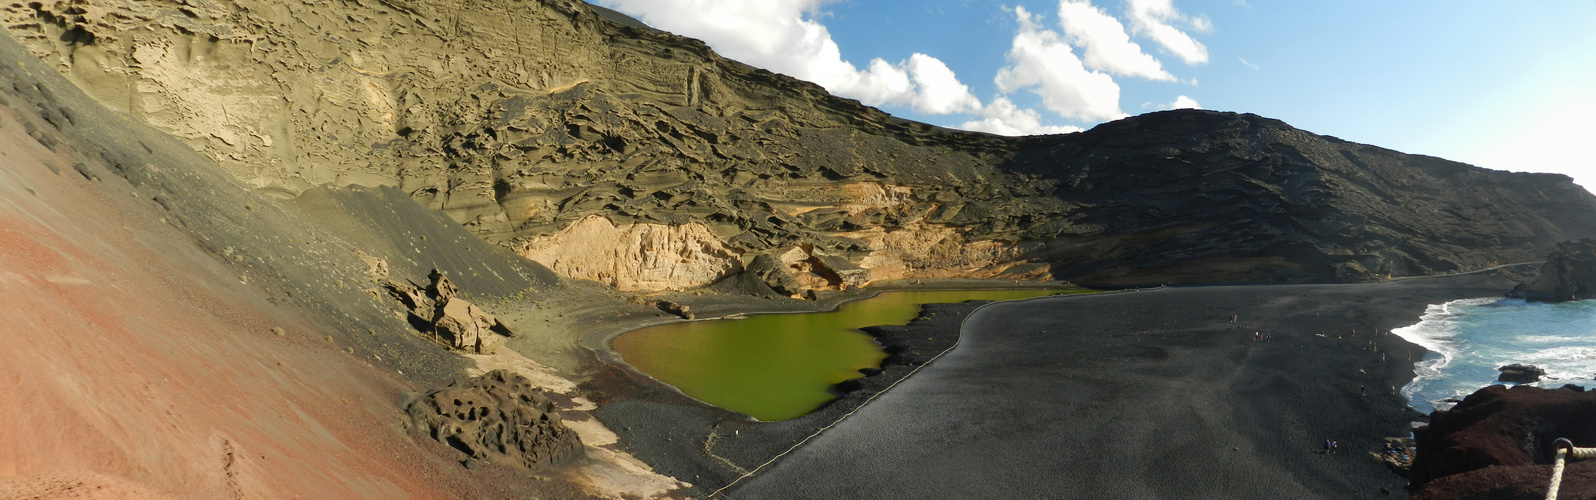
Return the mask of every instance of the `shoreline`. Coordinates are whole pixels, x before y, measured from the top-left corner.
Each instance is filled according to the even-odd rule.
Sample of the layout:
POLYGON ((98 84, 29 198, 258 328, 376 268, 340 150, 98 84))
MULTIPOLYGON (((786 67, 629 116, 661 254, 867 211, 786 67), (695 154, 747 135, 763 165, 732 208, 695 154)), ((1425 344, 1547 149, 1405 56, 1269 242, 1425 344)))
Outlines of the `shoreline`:
MULTIPOLYGON (((908 373, 919 366, 888 367, 881 376, 865 377, 866 385, 843 395, 832 403, 798 419, 775 422, 755 422, 730 411, 697 402, 654 380, 627 373, 627 369, 611 365, 598 367, 591 380, 583 384, 584 391, 592 392, 601 403, 596 415, 621 436, 623 446, 660 471, 696 485, 683 493, 704 495, 741 478, 747 470, 754 469, 830 425, 897 382, 907 379, 908 373)), ((1358 290, 1393 289, 1400 298, 1403 289, 1422 288, 1425 300, 1437 300, 1469 290, 1490 295, 1499 294, 1510 287, 1511 280, 1494 275, 1452 276, 1363 285, 1270 285, 1219 287, 1180 287, 1160 289, 1222 295, 1261 290, 1265 294, 1291 287, 1308 290, 1334 289, 1355 294, 1358 290)), ((907 338, 945 339, 947 347, 934 350, 938 355, 961 342, 960 328, 969 316, 986 304, 926 305, 920 317, 906 326, 866 328, 877 337, 913 332, 907 338)), ((1370 319, 1393 328, 1416 321, 1429 301, 1398 312, 1382 306, 1370 319)), ((1396 359, 1379 379, 1400 386, 1412 377, 1412 364, 1396 359)), ((1383 404, 1387 416, 1412 413, 1399 394, 1382 396, 1396 399, 1383 404)), ((1404 432, 1413 413, 1395 421, 1404 432)), ((1394 336, 1384 336, 1407 345, 1409 349, 1421 349, 1394 336)), ((1334 300, 1322 304, 1332 309, 1344 308, 1334 300)), ((813 444, 800 448, 796 455, 806 454, 813 444)), ((1355 373, 1337 376, 1348 381, 1357 377, 1355 373)), ((1056 296, 1026 300, 1061 300, 1056 296)), ((919 348, 930 353, 930 343, 919 348)))
POLYGON ((959 349, 767 470, 730 491, 736 498, 904 498, 1097 496, 1206 497, 1311 498, 1401 498, 1407 479, 1367 455, 1382 448, 1385 437, 1405 437, 1419 417, 1395 389, 1413 377, 1412 363, 1403 361, 1403 352, 1425 352, 1395 335, 1369 335, 1416 322, 1428 305, 1458 298, 1500 295, 1513 281, 1495 273, 1364 285, 1303 285, 1177 288, 1114 297, 1044 298, 1034 305, 997 304, 971 316, 959 349), (1339 440, 1341 453, 1326 456, 1318 448, 1324 439, 1339 440), (1252 341, 1253 330, 1272 333, 1270 341, 1252 341), (1383 361, 1369 346, 1393 355, 1383 361))
MULTIPOLYGON (((820 300, 806 303, 814 305, 813 309, 805 310, 748 307, 740 308, 734 305, 716 304, 716 297, 678 297, 696 309, 706 306, 730 311, 717 311, 720 315, 689 320, 673 316, 656 317, 614 324, 582 334, 576 343, 599 364, 622 368, 634 376, 644 378, 672 390, 683 397, 707 406, 723 409, 685 394, 679 389, 640 370, 625 361, 611 346, 613 340, 628 333, 657 326, 686 322, 731 320, 740 317, 782 314, 806 314, 832 312, 847 303, 871 299, 885 293, 900 292, 1011 290, 1045 289, 1050 290, 1073 290, 1079 287, 1067 287, 1051 283, 1033 282, 1028 286, 1013 283, 1008 280, 987 285, 988 280, 944 280, 924 285, 906 285, 894 282, 878 288, 861 288, 832 294, 820 300)), ((867 331, 873 326, 859 329, 880 343, 879 337, 867 331)), ((835 404, 837 399, 825 403, 821 408, 835 404)), ((839 399, 846 394, 837 394, 839 399)))

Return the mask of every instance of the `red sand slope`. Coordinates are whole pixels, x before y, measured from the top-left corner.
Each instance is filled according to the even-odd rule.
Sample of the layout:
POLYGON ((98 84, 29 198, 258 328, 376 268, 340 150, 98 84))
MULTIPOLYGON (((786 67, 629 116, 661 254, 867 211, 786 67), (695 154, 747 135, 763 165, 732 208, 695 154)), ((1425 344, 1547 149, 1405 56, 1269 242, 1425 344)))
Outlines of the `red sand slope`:
POLYGON ((0 105, 0 292, 5 306, 0 325, 0 498, 339 498, 452 497, 448 468, 403 436, 393 401, 401 386, 389 376, 322 342, 316 326, 295 321, 296 311, 274 305, 162 221, 153 201, 130 191, 125 183, 88 181, 71 169, 72 160, 50 151, 28 136, 15 111, 0 105))

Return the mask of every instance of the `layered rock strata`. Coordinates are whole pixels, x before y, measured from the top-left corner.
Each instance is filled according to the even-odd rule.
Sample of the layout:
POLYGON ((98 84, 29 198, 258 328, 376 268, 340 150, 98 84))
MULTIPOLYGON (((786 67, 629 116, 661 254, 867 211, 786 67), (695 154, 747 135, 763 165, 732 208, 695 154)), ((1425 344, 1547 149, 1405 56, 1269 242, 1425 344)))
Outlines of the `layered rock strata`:
POLYGON ((740 280, 795 292, 883 280, 949 277, 1065 278, 1084 283, 1368 281, 1536 260, 1560 240, 1596 236, 1596 198, 1558 175, 1497 172, 1315 135, 1256 115, 1183 110, 1127 118, 1080 134, 1015 138, 948 130, 894 118, 803 82, 724 59, 698 41, 656 31, 611 13, 566 0, 516 1, 358 0, 330 9, 303 3, 261 4, 254 0, 175 1, 59 0, 0 7, 0 21, 39 55, 106 105, 179 137, 255 188, 287 197, 324 185, 395 186, 426 206, 441 210, 485 240, 519 251, 569 277, 599 280, 627 290, 691 288, 755 266, 760 276, 740 280), (781 258, 795 247, 810 255, 791 264, 781 258))

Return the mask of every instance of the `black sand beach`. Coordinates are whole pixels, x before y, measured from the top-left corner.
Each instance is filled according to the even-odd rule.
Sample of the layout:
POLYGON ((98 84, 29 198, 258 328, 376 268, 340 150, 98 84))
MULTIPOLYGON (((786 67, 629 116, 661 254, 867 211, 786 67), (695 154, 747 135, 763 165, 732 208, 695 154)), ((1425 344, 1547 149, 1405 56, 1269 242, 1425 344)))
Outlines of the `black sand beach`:
POLYGON ((1513 282, 1493 275, 1471 275, 1365 285, 1262 286, 1157 289, 1137 293, 1049 298, 988 306, 967 319, 960 347, 782 460, 729 490, 729 498, 1382 498, 1405 497, 1405 479, 1369 457, 1386 436, 1407 436, 1411 421, 1421 418, 1395 393, 1413 374, 1409 354, 1418 359, 1424 351, 1394 336, 1375 334, 1415 322, 1427 304, 1503 293, 1513 282), (1340 452, 1323 454, 1322 441, 1338 440, 1340 452), (1271 341, 1253 341, 1255 331, 1270 335, 1271 341))
MULTIPOLYGON (((719 495, 726 498, 1027 498, 1031 497, 1198 498, 1401 498, 1406 479, 1367 456, 1389 436, 1408 436, 1411 421, 1423 419, 1392 389, 1404 386, 1423 350, 1383 331, 1415 323, 1427 305, 1462 298, 1500 295, 1515 282, 1504 274, 1488 273, 1357 285, 1302 285, 1170 288, 1087 296, 1066 296, 988 306, 967 319, 957 348, 861 408, 861 403, 885 384, 867 379, 866 387, 811 415, 793 421, 762 423, 691 400, 653 382, 612 367, 585 386, 604 402, 596 414, 619 433, 628 449, 660 471, 694 482, 697 496, 716 491, 857 406, 859 411, 719 495), (1339 441, 1338 454, 1322 454, 1323 440, 1339 441), (1253 341, 1254 331, 1269 334, 1266 341, 1253 341)), ((935 305, 908 329, 930 351, 959 335, 957 325, 976 305, 935 305)))

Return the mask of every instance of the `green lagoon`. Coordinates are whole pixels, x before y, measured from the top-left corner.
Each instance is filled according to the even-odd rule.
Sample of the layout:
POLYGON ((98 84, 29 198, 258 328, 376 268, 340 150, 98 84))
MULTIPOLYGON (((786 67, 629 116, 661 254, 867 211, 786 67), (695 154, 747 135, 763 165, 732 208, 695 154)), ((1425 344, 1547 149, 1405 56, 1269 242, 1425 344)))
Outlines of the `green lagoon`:
POLYGON ((611 345, 627 363, 697 399, 767 421, 791 419, 807 414, 835 397, 827 390, 836 383, 862 376, 858 369, 877 367, 887 355, 871 337, 857 330, 866 326, 907 324, 919 314, 921 304, 960 302, 970 300, 1012 300, 1059 294, 1061 290, 1032 289, 1028 290, 981 290, 886 292, 872 298, 844 303, 834 312, 753 315, 745 318, 675 323, 633 331, 614 339, 611 345))

